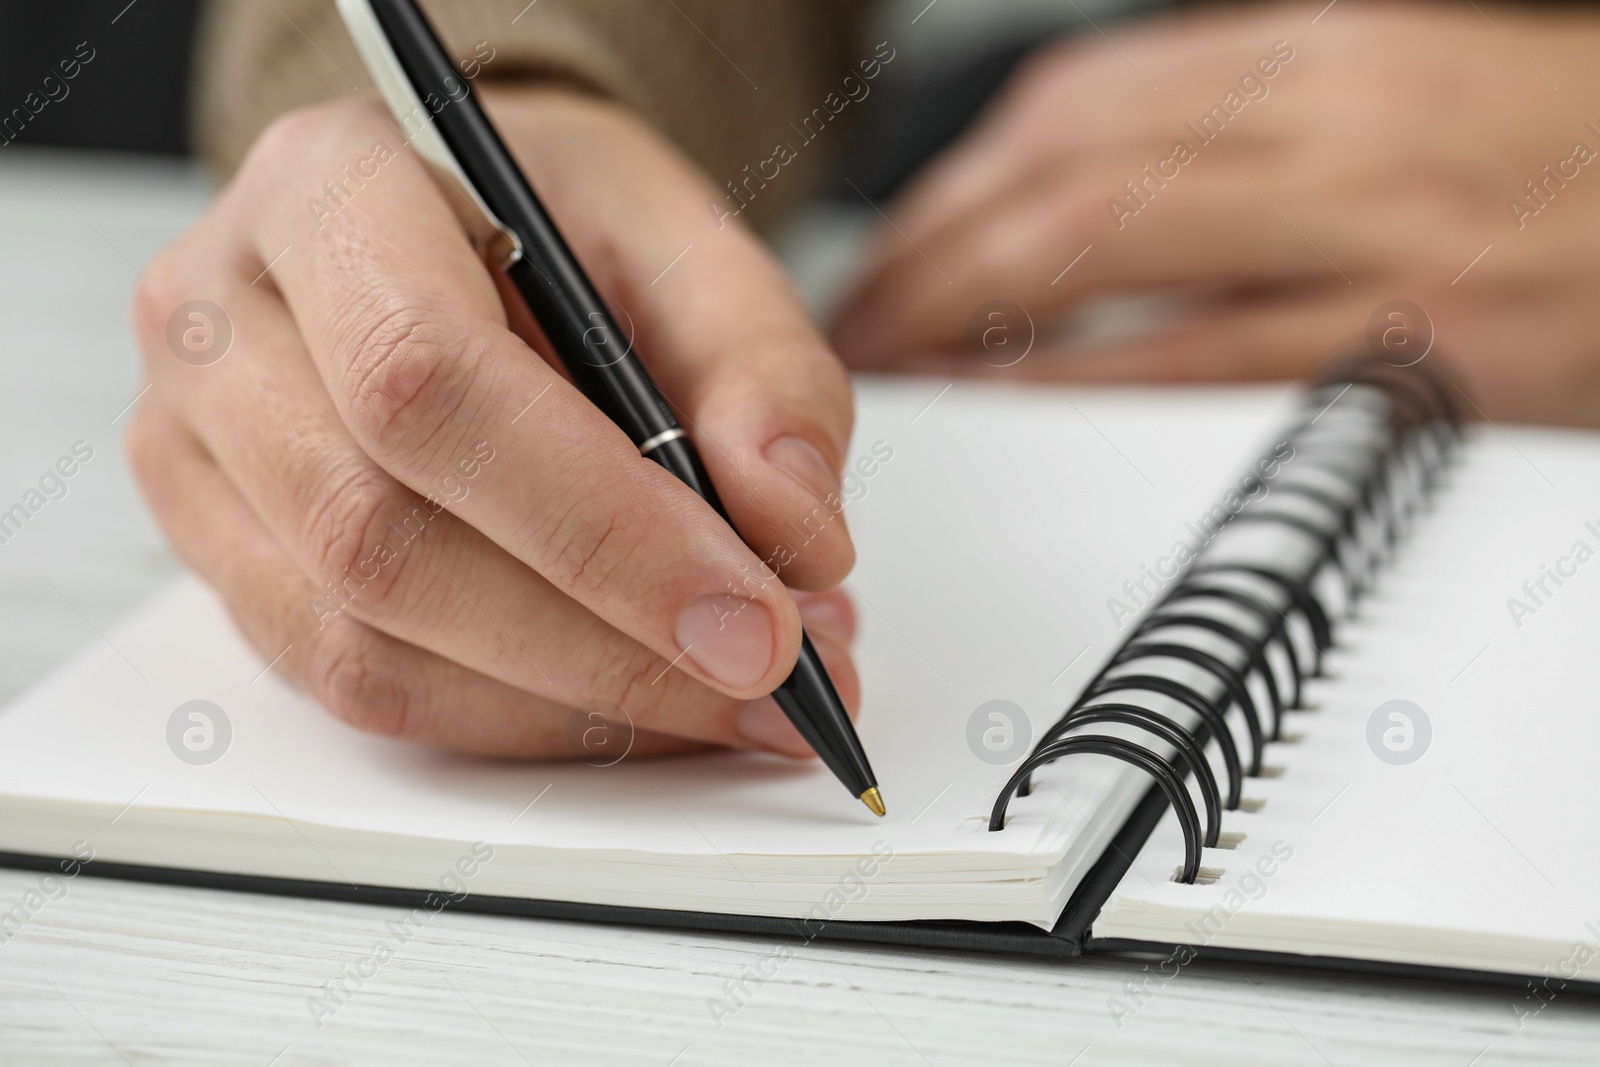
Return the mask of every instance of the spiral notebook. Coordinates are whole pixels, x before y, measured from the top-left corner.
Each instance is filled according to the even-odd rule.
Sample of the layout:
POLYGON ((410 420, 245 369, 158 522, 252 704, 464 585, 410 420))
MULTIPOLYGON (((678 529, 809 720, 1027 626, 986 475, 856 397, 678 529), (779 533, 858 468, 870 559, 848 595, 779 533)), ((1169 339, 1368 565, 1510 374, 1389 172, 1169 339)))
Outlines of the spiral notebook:
POLYGON ((862 563, 848 585, 862 618, 863 740, 878 768, 891 815, 875 821, 818 766, 732 752, 659 762, 628 757, 622 737, 584 764, 515 763, 457 758, 349 730, 269 670, 200 582, 185 580, 0 713, 0 861, 11 866, 368 903, 1025 953, 1162 952, 1175 967, 1198 954, 1569 986, 1595 980, 1600 938, 1600 827, 1587 796, 1600 735, 1592 636, 1600 589, 1600 436, 1575 431, 1461 426, 1464 398, 1438 374, 1363 363, 1313 388, 1078 389, 865 381, 845 493, 862 563))

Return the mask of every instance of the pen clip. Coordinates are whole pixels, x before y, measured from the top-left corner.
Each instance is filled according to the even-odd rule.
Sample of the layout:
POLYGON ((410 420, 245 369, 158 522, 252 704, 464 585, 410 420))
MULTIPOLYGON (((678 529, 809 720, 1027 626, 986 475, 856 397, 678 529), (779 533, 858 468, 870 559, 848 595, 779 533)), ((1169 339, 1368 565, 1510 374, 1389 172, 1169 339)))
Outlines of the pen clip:
POLYGON ((439 133, 431 111, 426 107, 397 57, 368 0, 337 0, 337 7, 357 49, 405 139, 428 164, 453 210, 475 245, 503 271, 523 257, 522 241, 489 208, 439 133))

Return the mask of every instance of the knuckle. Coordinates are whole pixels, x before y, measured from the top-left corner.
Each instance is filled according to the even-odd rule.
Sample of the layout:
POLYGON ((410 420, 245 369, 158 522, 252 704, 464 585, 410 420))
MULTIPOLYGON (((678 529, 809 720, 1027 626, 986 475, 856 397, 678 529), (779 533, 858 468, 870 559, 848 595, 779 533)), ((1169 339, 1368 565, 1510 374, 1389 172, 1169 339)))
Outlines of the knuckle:
MULTIPOLYGON (((1422 221, 1421 232, 1440 234, 1466 232, 1480 224, 1483 216, 1483 195, 1474 181, 1457 172, 1442 170, 1433 170, 1419 176, 1413 194, 1407 198, 1417 211, 1422 221)), ((1437 246, 1444 242, 1427 242, 1430 252, 1438 252, 1441 262, 1454 262, 1454 256, 1437 246)))
POLYGON ((124 435, 125 451, 131 472, 147 497, 153 496, 153 488, 161 484, 170 465, 167 449, 156 424, 157 417, 149 405, 137 405, 124 435))
POLYGON ((465 403, 468 387, 482 356, 480 348, 452 333, 411 302, 390 299, 356 315, 344 345, 351 355, 345 373, 344 396, 352 429, 375 455, 398 460, 425 450, 438 451, 444 444, 441 438, 465 403))
POLYGON ((313 186, 319 185, 329 166, 348 159, 351 148, 367 147, 392 135, 384 124, 385 111, 375 98, 353 96, 336 98, 285 112, 271 121, 255 138, 220 199, 236 213, 253 217, 263 214, 280 223, 292 219, 302 224, 316 217, 305 210, 300 199, 284 196, 284 189, 300 187, 314 174, 313 186))
POLYGON ((364 732, 399 737, 407 733, 411 695, 399 678, 394 658, 385 647, 385 639, 357 621, 342 618, 334 620, 319 634, 306 660, 307 685, 322 704, 339 719, 364 732))
POLYGON ((188 239, 184 238, 170 245, 153 257, 143 270, 145 283, 136 286, 130 299, 129 314, 132 327, 147 367, 157 363, 165 356, 170 357, 166 333, 168 320, 178 306, 196 295, 190 283, 192 274, 188 264, 188 239))
POLYGON ((1065 242, 1069 245, 1075 242, 1085 241, 1107 229, 1111 218, 1105 194, 1086 186, 1066 190, 1053 202, 1053 207, 1045 221, 1044 232, 1047 240, 1054 242, 1065 242))
POLYGON ((170 250, 158 254, 145 268, 147 283, 135 287, 129 305, 130 320, 137 341, 147 363, 164 341, 166 311, 170 310, 171 268, 169 264, 170 250))
POLYGON ((257 180, 269 181, 282 176, 285 168, 296 168, 300 162, 322 150, 329 140, 340 136, 349 126, 353 107, 359 107, 347 99, 310 105, 285 112, 272 120, 257 137, 241 163, 239 173, 244 184, 252 184, 257 180))
POLYGON ((666 661, 644 646, 628 640, 626 650, 594 665, 590 676, 599 681, 603 698, 617 704, 626 714, 650 721, 660 719, 685 676, 669 669, 666 661))
MULTIPOLYGON (((1018 256, 1018 247, 1015 237, 1004 229, 996 227, 977 234, 968 246, 964 261, 959 264, 958 284, 965 285, 976 279, 1009 279, 1015 275, 1018 256)), ((1000 286, 1000 290, 1008 296, 1016 296, 1009 286, 1000 286)), ((1042 235, 1036 230, 1030 239, 1036 241, 1042 235)), ((943 293, 934 299, 943 300, 943 293)), ((989 289, 996 288, 991 281, 989 289)))
POLYGON ((409 512, 403 510, 407 500, 391 488, 383 477, 366 471, 345 482, 324 482, 319 496, 307 510, 303 537, 322 578, 335 584, 341 602, 348 601, 353 609, 368 617, 403 610, 407 553, 389 548, 388 535, 391 525, 408 531, 415 524, 421 533, 435 516, 427 505, 417 501, 409 512))
POLYGON ((639 551, 645 540, 644 532, 621 518, 613 508, 605 520, 595 521, 596 504, 604 506, 605 490, 577 499, 560 517, 550 523, 542 539, 543 549, 538 570, 570 596, 584 601, 603 590, 611 576, 628 563, 639 551))

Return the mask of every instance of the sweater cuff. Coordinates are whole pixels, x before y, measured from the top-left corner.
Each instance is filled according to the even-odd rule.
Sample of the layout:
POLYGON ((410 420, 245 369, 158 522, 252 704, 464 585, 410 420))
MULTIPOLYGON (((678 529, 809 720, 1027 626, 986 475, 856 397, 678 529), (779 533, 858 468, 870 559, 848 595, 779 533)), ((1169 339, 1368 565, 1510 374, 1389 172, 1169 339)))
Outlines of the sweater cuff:
MULTIPOLYGON (((617 100, 644 116, 704 169, 720 189, 773 155, 775 143, 803 143, 805 149, 743 217, 759 226, 810 190, 831 154, 842 148, 843 130, 830 130, 813 147, 809 134, 797 142, 796 119, 817 113, 826 99, 840 99, 839 80, 853 73, 849 42, 866 6, 861 0, 682 0, 645 3, 634 0, 420 0, 451 56, 473 77, 484 81, 549 80, 617 100)), ((372 86, 332 0, 210 0, 200 35, 193 127, 196 149, 224 175, 231 174, 264 127, 283 112, 372 86)))
MULTIPOLYGON (((197 152, 225 176, 232 173, 263 129, 280 113, 374 86, 331 0, 212 0, 200 30, 195 76, 200 88, 191 122, 197 152)), ((523 11, 503 0, 453 0, 422 4, 448 51, 464 70, 479 79, 551 80, 636 105, 643 95, 612 48, 559 0, 537 0, 523 11)))

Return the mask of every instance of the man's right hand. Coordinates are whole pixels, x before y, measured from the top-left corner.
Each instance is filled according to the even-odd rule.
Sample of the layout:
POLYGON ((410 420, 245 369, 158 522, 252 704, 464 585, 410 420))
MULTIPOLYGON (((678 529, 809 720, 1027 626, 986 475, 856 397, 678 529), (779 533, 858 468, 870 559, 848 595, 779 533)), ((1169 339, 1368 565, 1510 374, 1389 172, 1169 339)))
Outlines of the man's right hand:
POLYGON ((850 384, 775 263, 738 225, 719 228, 705 205, 716 193, 673 148, 620 106, 558 90, 498 89, 485 104, 536 187, 680 414, 745 542, 695 494, 639 452, 561 373, 525 309, 473 249, 432 176, 371 98, 350 98, 284 117, 264 135, 201 222, 152 263, 132 309, 151 384, 128 431, 133 465, 147 499, 178 553, 220 592, 257 652, 352 725, 446 748, 507 756, 584 755, 573 709, 619 706, 638 729, 634 753, 664 753, 710 744, 807 755, 807 746, 769 698, 796 661, 803 618, 849 706, 856 705, 852 607, 836 586, 854 561, 837 494, 852 421, 850 384))

